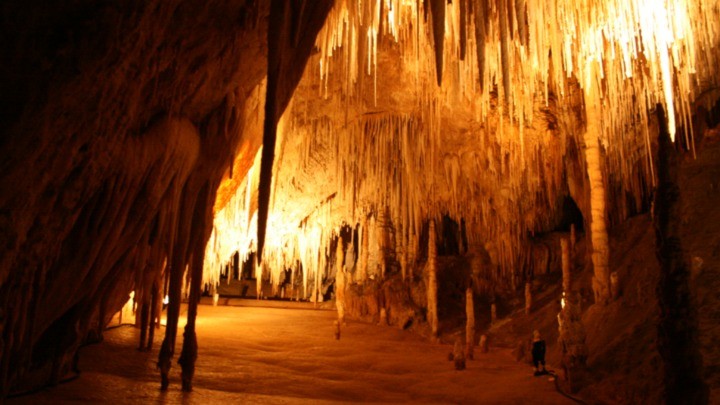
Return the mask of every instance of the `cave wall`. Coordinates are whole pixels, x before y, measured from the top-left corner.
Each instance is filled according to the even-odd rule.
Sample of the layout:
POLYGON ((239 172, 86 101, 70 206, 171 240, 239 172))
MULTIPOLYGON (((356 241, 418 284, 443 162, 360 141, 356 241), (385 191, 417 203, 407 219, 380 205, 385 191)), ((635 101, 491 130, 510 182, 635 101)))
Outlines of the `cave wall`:
MULTIPOLYGON (((268 4, 251 2, 57 2, 43 6, 12 1, 3 3, 4 36, 3 61, 1 76, 3 137, 1 142, 0 207, 2 241, 0 251, 0 386, 3 394, 29 380, 40 383, 59 379, 63 354, 74 350, 90 328, 97 328, 127 300, 127 293, 134 288, 140 293, 149 278, 162 280, 163 262, 204 234, 189 234, 193 217, 205 215, 191 209, 203 189, 210 202, 238 147, 258 150, 260 135, 242 133, 244 102, 266 74, 268 4)), ((182 269, 189 258, 187 253, 173 263, 182 269)))

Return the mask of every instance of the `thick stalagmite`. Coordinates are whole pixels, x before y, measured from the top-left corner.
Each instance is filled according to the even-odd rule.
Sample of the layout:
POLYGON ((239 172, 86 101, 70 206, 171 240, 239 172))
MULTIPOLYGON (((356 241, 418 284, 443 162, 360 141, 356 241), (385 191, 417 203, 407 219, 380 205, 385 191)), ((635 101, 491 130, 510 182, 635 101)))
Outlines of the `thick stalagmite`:
POLYGON ((571 285, 572 281, 571 276, 571 252, 569 248, 569 244, 567 238, 563 237, 560 241, 561 247, 561 257, 562 279, 562 294, 569 294, 571 290, 571 285))
POLYGON ((429 223, 428 238, 428 248, 427 275, 427 318, 431 331, 431 336, 435 339, 438 335, 438 304, 437 300, 438 294, 437 269, 437 258, 436 235, 436 231, 434 222, 432 219, 429 223))

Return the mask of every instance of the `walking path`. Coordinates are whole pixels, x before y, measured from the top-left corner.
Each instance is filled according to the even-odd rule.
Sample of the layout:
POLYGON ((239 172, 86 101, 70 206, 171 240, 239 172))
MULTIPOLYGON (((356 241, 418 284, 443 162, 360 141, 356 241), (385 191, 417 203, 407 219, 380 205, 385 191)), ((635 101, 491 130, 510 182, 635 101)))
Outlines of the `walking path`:
POLYGON ((129 325, 105 332, 105 342, 82 349, 80 360, 81 378, 32 395, 13 399, 9 403, 55 404, 72 402, 113 403, 168 403, 199 404, 222 403, 267 404, 375 402, 384 403, 409 403, 559 404, 572 402, 557 393, 546 377, 533 377, 531 366, 514 362, 508 349, 493 349, 487 354, 476 354, 476 360, 467 362, 467 370, 457 372, 448 358, 451 346, 430 343, 409 332, 390 327, 351 322, 345 327, 340 340, 335 340, 333 324, 336 315, 333 311, 200 305, 197 323, 199 353, 192 394, 180 391, 180 368, 176 361, 182 340, 182 328, 178 332, 178 345, 171 375, 171 387, 166 393, 159 390, 159 374, 155 368, 159 344, 157 340, 151 354, 136 351, 139 331, 129 325))

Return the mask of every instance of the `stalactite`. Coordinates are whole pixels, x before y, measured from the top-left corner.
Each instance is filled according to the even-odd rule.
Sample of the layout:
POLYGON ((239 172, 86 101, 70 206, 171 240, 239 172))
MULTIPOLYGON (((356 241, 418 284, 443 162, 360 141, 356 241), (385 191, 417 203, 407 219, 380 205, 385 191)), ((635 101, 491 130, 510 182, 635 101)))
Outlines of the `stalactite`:
MULTIPOLYGON (((272 230, 264 244, 267 276, 274 285, 282 268, 302 262, 304 279, 322 280, 324 256, 316 253, 327 249, 342 223, 361 223, 358 267, 352 274, 353 282, 362 282, 375 272, 375 227, 366 221, 372 213, 381 213, 394 226, 395 244, 384 249, 394 250, 406 278, 412 271, 421 223, 443 214, 466 218, 468 244, 487 245, 493 266, 492 281, 513 288, 522 281, 516 270, 528 233, 549 229, 557 219, 556 200, 567 188, 563 173, 569 149, 590 132, 605 154, 603 160, 607 173, 620 173, 617 178, 606 178, 631 194, 649 193, 651 169, 637 170, 638 165, 647 165, 648 142, 644 131, 626 135, 627 129, 647 122, 648 99, 680 105, 699 90, 687 80, 691 66, 707 65, 694 56, 696 44, 711 44, 713 36, 695 36, 701 22, 689 19, 686 4, 672 0, 677 14, 669 15, 649 4, 629 4, 614 0, 600 5, 583 0, 577 7, 568 0, 554 0, 543 5, 523 0, 508 0, 494 5, 478 0, 447 5, 443 2, 407 2, 365 2, 360 10, 353 2, 338 0, 315 42, 319 54, 310 58, 309 68, 299 87, 323 96, 324 104, 294 100, 278 124, 278 165, 274 165, 272 178, 291 178, 306 170, 329 169, 325 185, 336 192, 334 199, 300 215, 287 206, 298 203, 299 187, 276 184, 274 193, 289 193, 270 202, 267 223, 272 230), (377 63, 390 52, 398 52, 398 69, 412 75, 412 96, 417 105, 411 110, 383 111, 391 96, 381 87, 390 77, 377 63), (478 139, 477 145, 462 152, 446 148, 447 106, 464 106, 476 117, 465 129, 478 139), (595 128, 582 135, 572 112, 583 107, 590 112, 586 119, 595 128), (683 92, 667 93, 662 66, 669 66, 670 79, 683 83, 683 92), (343 117, 314 113, 315 105, 330 106, 342 103, 343 117), (594 91, 592 85, 602 89, 602 103, 596 103, 595 118, 591 118, 593 97, 576 97, 594 91), (298 162, 281 156, 296 147, 302 151, 298 162), (448 73, 438 88, 438 65, 448 73), (457 58, 464 48, 478 58, 457 58), (442 23, 444 32, 440 39, 434 25, 442 23), (637 21, 642 11, 648 11, 648 21, 637 21), (449 191, 435 192, 441 184, 450 184, 449 191), (499 94, 488 89, 499 81, 499 94), (441 22, 437 17, 440 6, 445 11, 441 22), (372 100, 360 96, 373 91, 372 100), (443 43, 442 52, 433 44, 443 43)), ((236 244, 243 253, 257 249, 258 238, 245 231, 256 219, 241 222, 241 237, 216 219, 212 260, 227 261, 226 246, 236 244)), ((609 187, 607 212, 614 212, 617 197, 609 187)), ((229 218, 230 203, 217 216, 229 218)), ((250 210, 248 203, 234 211, 250 210)))
POLYGON ((509 44, 511 31, 507 28, 509 15, 507 8, 507 0, 500 0, 498 10, 499 8, 500 44, 500 53, 501 71, 503 84, 502 89, 502 94, 504 94, 504 102, 509 105, 511 100, 511 87, 510 54, 509 44))
POLYGON ((484 80, 485 76, 485 68, 486 60, 485 62, 486 31, 486 24, 488 20, 487 15, 487 3, 484 1, 478 1, 473 8, 474 13, 475 43, 477 56, 478 78, 480 86, 479 90, 484 93, 485 89, 485 84, 484 80))
POLYGON ((304 66, 309 56, 317 36, 333 3, 331 0, 313 1, 308 9, 298 15, 293 13, 297 11, 288 0, 272 0, 270 8, 270 25, 268 31, 268 62, 267 89, 263 135, 263 148, 260 172, 258 215, 257 259, 259 264, 262 259, 270 201, 271 182, 278 122, 289 102, 293 91, 302 76, 303 70, 294 68, 298 65, 304 66), (294 26, 296 30, 295 35, 288 35, 294 26))
POLYGON ((437 81, 438 86, 441 86, 443 73, 443 57, 445 34, 445 18, 446 4, 445 0, 426 0, 430 2, 430 9, 432 17, 432 28, 434 43, 436 69, 437 81))
POLYGON ((437 291, 438 287, 437 280, 437 268, 436 233, 434 221, 432 219, 429 223, 428 238, 428 250, 427 273, 427 317, 431 331, 431 335, 433 338, 437 338, 439 325, 437 304, 437 291))
POLYGON ((459 42, 460 52, 459 56, 460 60, 464 60, 466 55, 467 41, 467 23, 469 19, 468 2, 473 0, 459 0, 460 6, 459 15, 460 19, 459 36, 460 34, 459 42))

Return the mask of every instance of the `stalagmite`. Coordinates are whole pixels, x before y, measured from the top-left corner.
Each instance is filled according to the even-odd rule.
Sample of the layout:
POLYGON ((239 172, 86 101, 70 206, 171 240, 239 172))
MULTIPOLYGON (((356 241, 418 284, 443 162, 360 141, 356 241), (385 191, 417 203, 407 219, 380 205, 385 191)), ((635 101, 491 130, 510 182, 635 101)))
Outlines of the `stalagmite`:
POLYGON ((437 260, 436 235, 435 224, 433 220, 429 220, 428 256, 427 271, 427 316, 431 331, 431 338, 437 338, 438 334, 438 329, 437 296, 437 260))
POLYGON ((488 339, 486 335, 482 334, 480 338, 479 343, 480 352, 483 353, 488 353, 489 349, 488 339))
POLYGON ((262 289, 263 277, 263 267, 262 263, 256 263, 255 266, 256 291, 256 299, 260 300, 262 297, 263 293, 262 289))
POLYGON ((454 366, 456 370, 464 370, 466 367, 466 361, 464 351, 464 346, 461 338, 456 338, 453 349, 453 356, 454 366))
POLYGON ((367 277, 368 262, 369 248, 369 224, 366 218, 364 218, 361 228, 361 235, 360 258, 358 275, 355 281, 364 282, 367 277))
POLYGON ((338 240, 338 246, 336 252, 336 273, 335 280, 336 286, 335 297, 338 316, 338 331, 345 322, 345 290, 346 286, 344 264, 344 257, 343 240, 341 236, 338 240))
POLYGON ((474 299, 473 296, 474 296, 472 288, 469 286, 466 290, 466 345, 465 350, 467 359, 472 360, 474 359, 475 333, 474 299))
POLYGON ((610 289, 609 244, 606 220, 605 205, 605 192, 603 176, 603 167, 602 154, 599 136, 601 132, 600 95, 600 89, 594 81, 590 89, 586 89, 586 126, 584 135, 586 166, 590 189, 590 207, 591 211, 590 230, 591 254, 594 273, 592 281, 592 286, 594 293, 595 303, 602 305, 609 303, 611 296, 610 289))
POLYGON ((569 294, 571 290, 571 285, 572 281, 571 276, 571 261, 570 252, 568 244, 568 240, 564 237, 560 238, 561 250, 562 272, 562 290, 563 294, 569 294))
POLYGON ((532 309, 532 283, 530 282, 526 282, 525 285, 525 314, 528 315, 531 313, 532 309))
POLYGON ((149 300, 146 302, 142 302, 140 308, 140 340, 138 350, 144 351, 147 345, 147 339, 148 329, 151 329, 155 326, 150 324, 150 304, 149 300))
POLYGON ((496 305, 497 304, 493 303, 491 305, 491 324, 495 324, 497 319, 497 310, 496 305))

